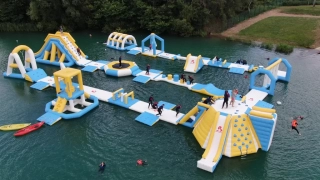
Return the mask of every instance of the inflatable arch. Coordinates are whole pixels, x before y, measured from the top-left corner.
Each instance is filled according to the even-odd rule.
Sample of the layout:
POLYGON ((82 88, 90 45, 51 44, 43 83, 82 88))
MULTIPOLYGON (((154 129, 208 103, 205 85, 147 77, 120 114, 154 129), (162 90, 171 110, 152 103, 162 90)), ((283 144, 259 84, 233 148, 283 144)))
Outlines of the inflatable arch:
POLYGON ((131 35, 115 32, 114 32, 110 34, 107 41, 107 45, 108 47, 120 50, 128 50, 132 48, 137 46, 137 43, 135 37, 131 35))
POLYGON ((274 95, 274 91, 277 79, 278 80, 280 80, 288 82, 290 81, 291 71, 292 71, 292 67, 289 62, 285 59, 277 58, 275 58, 268 63, 268 67, 264 68, 261 66, 254 72, 251 74, 250 83, 250 89, 256 89, 261 91, 266 92, 271 95, 274 95), (260 87, 255 86, 255 80, 257 75, 259 75, 260 74, 265 74, 264 78, 263 85, 264 86, 260 87), (287 69, 287 71, 281 71, 280 72, 279 67, 282 62, 283 62, 287 69))
POLYGON ((27 72, 28 71, 35 70, 37 69, 37 65, 35 59, 34 52, 28 46, 22 45, 18 45, 20 46, 15 47, 8 57, 8 61, 7 70, 4 74, 4 76, 13 77, 17 78, 24 79, 27 72), (24 58, 25 65, 23 65, 19 55, 18 56, 19 51, 25 51, 24 58), (15 73, 13 73, 13 69, 15 68, 19 69, 20 73, 21 74, 15 73))
POLYGON ((150 43, 152 47, 152 55, 155 56, 158 54, 163 53, 164 53, 164 39, 163 39, 155 34, 153 33, 150 34, 150 35, 143 39, 141 44, 142 48, 142 54, 146 55, 150 55, 148 54, 143 53, 145 52, 145 47, 144 43, 148 40, 150 39, 150 43), (156 39, 160 41, 161 43, 161 52, 158 52, 157 54, 156 47, 157 49, 156 39))

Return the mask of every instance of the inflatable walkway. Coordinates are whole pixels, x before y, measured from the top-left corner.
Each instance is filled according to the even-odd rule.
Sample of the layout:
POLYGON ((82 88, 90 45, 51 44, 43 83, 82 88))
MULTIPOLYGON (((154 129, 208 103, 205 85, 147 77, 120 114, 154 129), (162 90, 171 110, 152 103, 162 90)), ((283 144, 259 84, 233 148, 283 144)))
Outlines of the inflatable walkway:
POLYGON ((199 57, 193 56, 190 54, 189 53, 186 59, 186 62, 184 67, 184 71, 186 72, 197 73, 204 65, 203 59, 202 59, 201 55, 197 56, 199 57))
POLYGON ((37 52, 35 54, 36 61, 40 63, 49 64, 57 66, 60 66, 60 62, 63 62, 66 67, 69 67, 75 64, 79 66, 84 66, 92 61, 91 60, 87 60, 86 55, 82 52, 84 51, 80 51, 80 55, 77 51, 78 46, 75 43, 75 41, 69 33, 65 32, 62 35, 59 31, 54 34, 48 34, 44 41, 46 41, 45 42, 41 49, 37 52))

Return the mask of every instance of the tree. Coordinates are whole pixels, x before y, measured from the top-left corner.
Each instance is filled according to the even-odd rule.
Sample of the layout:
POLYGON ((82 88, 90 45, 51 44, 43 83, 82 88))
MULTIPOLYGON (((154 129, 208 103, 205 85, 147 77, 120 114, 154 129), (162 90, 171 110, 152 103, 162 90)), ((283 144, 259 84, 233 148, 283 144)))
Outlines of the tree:
POLYGON ((314 0, 313 2, 313 6, 314 8, 316 4, 316 0, 314 0))

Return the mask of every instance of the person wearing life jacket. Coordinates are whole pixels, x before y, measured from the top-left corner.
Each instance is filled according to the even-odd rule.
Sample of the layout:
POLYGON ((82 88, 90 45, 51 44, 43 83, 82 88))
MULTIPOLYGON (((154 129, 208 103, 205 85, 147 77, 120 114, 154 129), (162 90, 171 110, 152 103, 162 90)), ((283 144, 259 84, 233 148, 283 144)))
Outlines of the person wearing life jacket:
POLYGON ((147 165, 147 161, 146 161, 139 159, 138 158, 136 165, 138 166, 142 166, 147 165))
POLYGON ((298 130, 297 127, 298 126, 297 119, 299 118, 294 118, 292 121, 292 129, 296 130, 299 135, 301 135, 298 130))

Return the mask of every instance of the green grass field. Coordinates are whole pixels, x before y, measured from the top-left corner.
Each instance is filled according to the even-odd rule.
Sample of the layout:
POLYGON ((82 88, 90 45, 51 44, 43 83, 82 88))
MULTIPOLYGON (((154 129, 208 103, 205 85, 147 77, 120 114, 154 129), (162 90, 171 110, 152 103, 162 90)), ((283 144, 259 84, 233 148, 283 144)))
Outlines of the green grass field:
POLYGON ((291 14, 300 14, 309 15, 320 16, 320 6, 316 5, 318 6, 312 7, 312 5, 308 5, 310 6, 301 6, 285 7, 281 7, 281 12, 291 14))
POLYGON ((243 30, 238 34, 241 39, 246 39, 256 41, 260 41, 268 43, 277 44, 282 43, 295 46, 305 47, 309 47, 315 42, 316 36, 316 31, 320 29, 320 18, 311 18, 289 17, 270 17, 265 19, 254 24, 246 29, 243 30))

